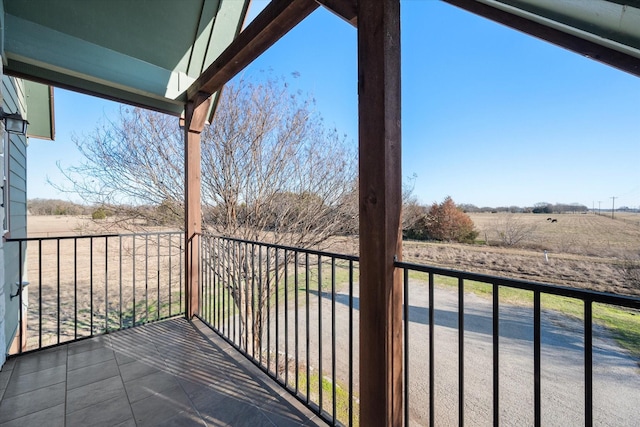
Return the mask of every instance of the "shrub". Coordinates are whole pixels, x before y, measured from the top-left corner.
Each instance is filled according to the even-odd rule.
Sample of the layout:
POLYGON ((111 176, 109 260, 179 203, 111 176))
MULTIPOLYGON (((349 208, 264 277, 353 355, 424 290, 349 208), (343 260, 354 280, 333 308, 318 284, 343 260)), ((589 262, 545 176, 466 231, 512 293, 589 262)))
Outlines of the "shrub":
POLYGON ((470 217, 456 206, 451 198, 447 197, 441 204, 435 203, 428 209, 425 209, 423 213, 417 214, 413 217, 412 221, 403 228, 403 236, 410 239, 427 240, 453 241, 463 243, 473 243, 478 234, 470 217))
POLYGON ((434 203, 429 210, 427 225, 427 233, 431 239, 446 241, 452 241, 464 243, 472 243, 479 234, 474 228, 473 222, 469 216, 457 208, 451 197, 447 197, 441 204, 434 203))
POLYGON ((101 207, 92 212, 92 219, 95 220, 102 220, 107 218, 107 213, 105 209, 101 207))

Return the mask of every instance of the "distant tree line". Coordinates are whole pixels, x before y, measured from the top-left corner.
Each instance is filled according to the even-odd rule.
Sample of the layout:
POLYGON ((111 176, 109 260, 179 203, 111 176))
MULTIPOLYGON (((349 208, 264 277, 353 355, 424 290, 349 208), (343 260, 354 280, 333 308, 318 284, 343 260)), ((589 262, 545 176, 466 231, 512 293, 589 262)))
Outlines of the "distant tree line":
POLYGON ((464 213, 534 213, 549 214, 553 213, 557 214, 570 213, 579 213, 586 212, 589 210, 587 206, 577 203, 566 204, 564 203, 559 203, 553 204, 545 202, 539 202, 529 207, 522 207, 513 205, 511 206, 487 207, 481 207, 471 204, 459 204, 458 206, 464 213))
POLYGON ((56 199, 47 199, 37 198, 28 200, 27 203, 28 212, 32 215, 53 215, 58 216, 67 215, 71 216, 84 215, 90 215, 95 209, 95 208, 67 201, 56 199))

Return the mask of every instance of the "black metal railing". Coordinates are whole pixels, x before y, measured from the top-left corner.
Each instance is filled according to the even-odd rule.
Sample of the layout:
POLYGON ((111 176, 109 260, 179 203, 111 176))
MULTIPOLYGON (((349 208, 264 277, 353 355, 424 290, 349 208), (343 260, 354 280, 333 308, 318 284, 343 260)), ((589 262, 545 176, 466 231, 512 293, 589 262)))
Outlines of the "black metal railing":
MULTIPOLYGON (((592 425, 594 421, 610 423, 617 414, 622 424, 634 422, 633 410, 622 394, 597 406, 608 411, 607 415, 594 414, 594 339, 598 332, 607 338, 613 333, 594 321, 594 310, 608 313, 612 308, 616 314, 640 315, 640 298, 617 295, 406 263, 397 262, 396 267, 403 270, 404 284, 404 341, 405 425, 417 420, 421 424, 451 423, 461 425, 473 420, 473 424, 499 424, 540 425, 560 423, 592 425), (428 388, 416 386, 413 371, 418 371, 421 381, 428 382, 428 388), (548 372, 543 369, 542 361, 547 360, 548 372), (426 341, 425 350, 418 345, 426 341), (533 407, 527 408, 529 397, 533 407)), ((626 360, 625 350, 604 351, 605 345, 596 349, 602 356, 602 374, 615 369, 615 358, 626 360)), ((626 339, 637 344, 640 337, 640 328, 625 331, 626 339)), ((615 386, 623 387, 624 379, 616 379, 615 386)), ((632 376, 637 366, 635 360, 630 369, 632 376)), ((636 388, 637 380, 631 380, 630 389, 636 388)))
POLYGON ((358 262, 356 257, 207 235, 201 235, 200 240, 201 261, 199 317, 287 390, 331 424, 358 425, 357 303, 354 299, 354 284, 357 280, 358 262))
MULTIPOLYGON (((397 262, 404 275, 404 417, 406 425, 521 423, 531 425, 542 425, 564 420, 571 424, 591 424, 607 418, 623 400, 594 405, 594 377, 607 372, 612 355, 624 357, 624 350, 604 351, 598 340, 611 334, 594 313, 609 308, 632 316, 640 311, 640 299, 433 267, 397 262), (594 374, 594 351, 598 357, 610 357, 598 367, 599 375, 594 374), (557 390, 556 386, 564 387, 567 396, 557 390)), ((201 262, 199 296, 199 317, 248 358, 329 423, 335 425, 359 425, 359 337, 359 263, 356 257, 202 234, 200 240, 201 262)), ((633 418, 625 412, 634 409, 622 408, 618 420, 623 423, 633 418)), ((630 340, 640 340, 640 329, 625 332, 637 335, 630 340)), ((631 370, 636 369, 638 361, 634 359, 631 370)))
POLYGON ((21 339, 27 345, 19 351, 35 350, 175 316, 184 314, 183 278, 184 258, 184 232, 156 232, 130 234, 7 239, 5 250, 11 250, 10 245, 16 245, 19 256, 19 276, 30 284, 15 296, 19 299, 19 307, 27 306, 26 310, 19 310, 21 330, 26 332, 21 339), (27 264, 23 259, 26 252, 27 264))

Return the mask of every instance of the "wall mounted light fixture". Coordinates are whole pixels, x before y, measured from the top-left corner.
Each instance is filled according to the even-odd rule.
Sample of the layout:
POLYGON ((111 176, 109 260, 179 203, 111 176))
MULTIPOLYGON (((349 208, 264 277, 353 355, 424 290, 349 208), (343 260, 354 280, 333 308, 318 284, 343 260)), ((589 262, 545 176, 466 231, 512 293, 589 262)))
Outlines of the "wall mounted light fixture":
POLYGON ((18 112, 14 113, 6 113, 0 106, 0 119, 5 123, 5 129, 7 132, 22 135, 26 135, 28 121, 22 118, 22 117, 18 112))

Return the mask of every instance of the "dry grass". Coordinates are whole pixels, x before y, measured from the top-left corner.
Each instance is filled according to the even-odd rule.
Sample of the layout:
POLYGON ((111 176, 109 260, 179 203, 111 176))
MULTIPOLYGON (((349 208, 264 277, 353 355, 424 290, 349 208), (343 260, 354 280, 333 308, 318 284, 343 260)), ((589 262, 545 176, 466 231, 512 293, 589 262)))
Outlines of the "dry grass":
POLYGON ((53 239, 27 242, 26 278, 30 283, 28 290, 29 308, 27 321, 29 337, 28 343, 29 349, 53 344, 89 335, 178 314, 185 306, 181 295, 184 255, 182 237, 178 234, 151 234, 147 236, 133 236, 90 238, 85 236, 129 231, 115 227, 113 222, 97 224, 87 217, 51 217, 28 216, 29 237, 45 237, 78 236, 78 239, 53 239))
POLYGON ((626 260, 636 259, 640 251, 640 214, 616 214, 616 219, 590 214, 566 214, 562 215, 532 214, 514 214, 514 218, 524 226, 536 226, 534 230, 516 247, 501 246, 498 232, 506 214, 470 214, 484 244, 469 245, 423 242, 404 242, 404 259, 408 261, 484 273, 623 294, 640 295, 638 284, 625 280, 622 274, 622 266, 626 260), (547 221, 548 217, 558 219, 555 223, 547 221), (548 250, 548 263, 544 255, 544 250, 548 250))

